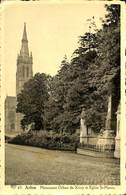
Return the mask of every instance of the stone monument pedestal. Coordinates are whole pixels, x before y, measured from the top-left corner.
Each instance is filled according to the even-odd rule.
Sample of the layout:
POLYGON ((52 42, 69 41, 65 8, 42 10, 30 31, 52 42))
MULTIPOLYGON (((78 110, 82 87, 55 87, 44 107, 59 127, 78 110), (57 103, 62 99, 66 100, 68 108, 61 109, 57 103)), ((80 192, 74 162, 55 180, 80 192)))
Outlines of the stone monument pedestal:
POLYGON ((115 147, 115 135, 113 130, 106 130, 102 132, 98 137, 98 141, 96 147, 101 151, 113 151, 115 147))
POLYGON ((99 150, 104 152, 106 151, 114 153, 115 145, 115 129, 113 129, 115 120, 114 111, 113 100, 112 102, 113 98, 111 93, 110 96, 108 98, 108 109, 106 118, 105 127, 105 128, 101 133, 98 138, 98 141, 96 146, 99 150))
POLYGON ((83 144, 87 144, 88 142, 88 137, 86 136, 81 136, 80 134, 80 143, 83 144))

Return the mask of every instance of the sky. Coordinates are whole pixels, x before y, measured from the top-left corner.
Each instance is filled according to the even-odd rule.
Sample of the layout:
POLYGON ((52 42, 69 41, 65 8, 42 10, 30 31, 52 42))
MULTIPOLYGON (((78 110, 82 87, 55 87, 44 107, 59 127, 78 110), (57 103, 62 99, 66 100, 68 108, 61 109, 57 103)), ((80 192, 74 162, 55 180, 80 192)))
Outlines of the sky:
POLYGON ((89 2, 88 4, 82 3, 71 4, 73 3, 65 4, 48 4, 30 5, 26 4, 16 5, 10 5, 6 6, 3 13, 4 13, 4 56, 5 78, 5 94, 11 96, 15 96, 16 86, 16 64, 17 56, 20 50, 21 46, 21 38, 22 40, 24 22, 26 22, 29 49, 33 54, 33 73, 39 72, 43 72, 48 74, 55 75, 60 66, 61 61, 66 53, 69 61, 74 51, 78 46, 79 36, 83 34, 88 31, 88 24, 87 19, 95 17, 96 24, 99 28, 101 25, 100 17, 104 18, 105 14, 105 9, 103 3, 95 3, 89 2))

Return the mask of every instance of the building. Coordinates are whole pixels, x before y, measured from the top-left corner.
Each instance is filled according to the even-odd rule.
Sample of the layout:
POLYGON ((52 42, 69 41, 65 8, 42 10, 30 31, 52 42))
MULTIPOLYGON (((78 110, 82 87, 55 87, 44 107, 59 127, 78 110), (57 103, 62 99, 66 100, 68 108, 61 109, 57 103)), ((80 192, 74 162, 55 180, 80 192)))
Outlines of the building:
POLYGON ((15 107, 16 109, 16 97, 8 96, 7 96, 5 100, 5 130, 8 131, 15 131, 15 126, 16 112, 15 107))
POLYGON ((5 102, 5 131, 14 131, 21 132, 22 130, 20 123, 20 122, 22 118, 23 117, 21 113, 16 113, 16 100, 17 96, 21 91, 23 89, 24 83, 28 81, 33 75, 33 71, 32 67, 33 63, 32 53, 29 53, 28 42, 26 29, 26 25, 24 22, 24 29, 23 33, 21 49, 19 55, 18 53, 17 62, 16 80, 16 97, 8 96, 6 97, 5 102))

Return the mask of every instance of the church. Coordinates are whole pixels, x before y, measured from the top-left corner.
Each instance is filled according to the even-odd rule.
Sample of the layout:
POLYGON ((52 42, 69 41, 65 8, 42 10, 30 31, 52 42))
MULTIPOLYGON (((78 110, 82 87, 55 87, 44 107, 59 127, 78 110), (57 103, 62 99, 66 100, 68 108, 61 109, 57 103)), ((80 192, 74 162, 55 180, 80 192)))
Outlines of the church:
POLYGON ((5 100, 5 131, 8 132, 12 131, 19 132, 23 131, 21 127, 20 122, 22 118, 23 117, 21 113, 16 113, 17 95, 20 93, 23 88, 25 82, 27 82, 33 75, 33 69, 32 67, 33 63, 32 52, 30 53, 29 54, 28 41, 26 27, 26 23, 24 23, 24 28, 22 40, 21 48, 20 52, 17 57, 17 61, 16 78, 16 97, 12 96, 7 96, 5 100))

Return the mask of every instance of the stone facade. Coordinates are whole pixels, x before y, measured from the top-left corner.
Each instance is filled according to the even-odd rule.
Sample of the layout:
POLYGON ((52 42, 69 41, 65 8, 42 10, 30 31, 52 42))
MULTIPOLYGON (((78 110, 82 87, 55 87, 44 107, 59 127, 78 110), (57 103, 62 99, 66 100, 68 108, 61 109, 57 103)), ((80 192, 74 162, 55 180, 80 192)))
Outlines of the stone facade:
POLYGON ((18 53, 17 62, 16 80, 16 97, 12 97, 10 98, 6 97, 5 104, 5 130, 9 130, 13 128, 9 127, 11 126, 10 120, 12 120, 9 114, 7 113, 10 113, 12 109, 13 110, 15 114, 13 114, 13 118, 14 126, 13 130, 18 131, 16 132, 21 132, 22 130, 20 123, 21 119, 22 119, 23 115, 19 113, 16 113, 16 98, 19 93, 20 93, 23 88, 25 82, 27 82, 31 77, 32 79, 33 74, 32 65, 33 64, 32 53, 29 54, 28 42, 26 28, 26 24, 24 24, 24 29, 23 33, 21 49, 19 55, 18 53), (13 98, 13 102, 12 104, 12 100, 13 98), (15 100, 15 104, 14 102, 15 100), (10 103, 7 103, 8 102, 10 103))
POLYGON ((9 131, 15 131, 15 120, 16 112, 15 107, 16 109, 16 97, 8 96, 7 96, 5 100, 5 128, 6 132, 9 131))

